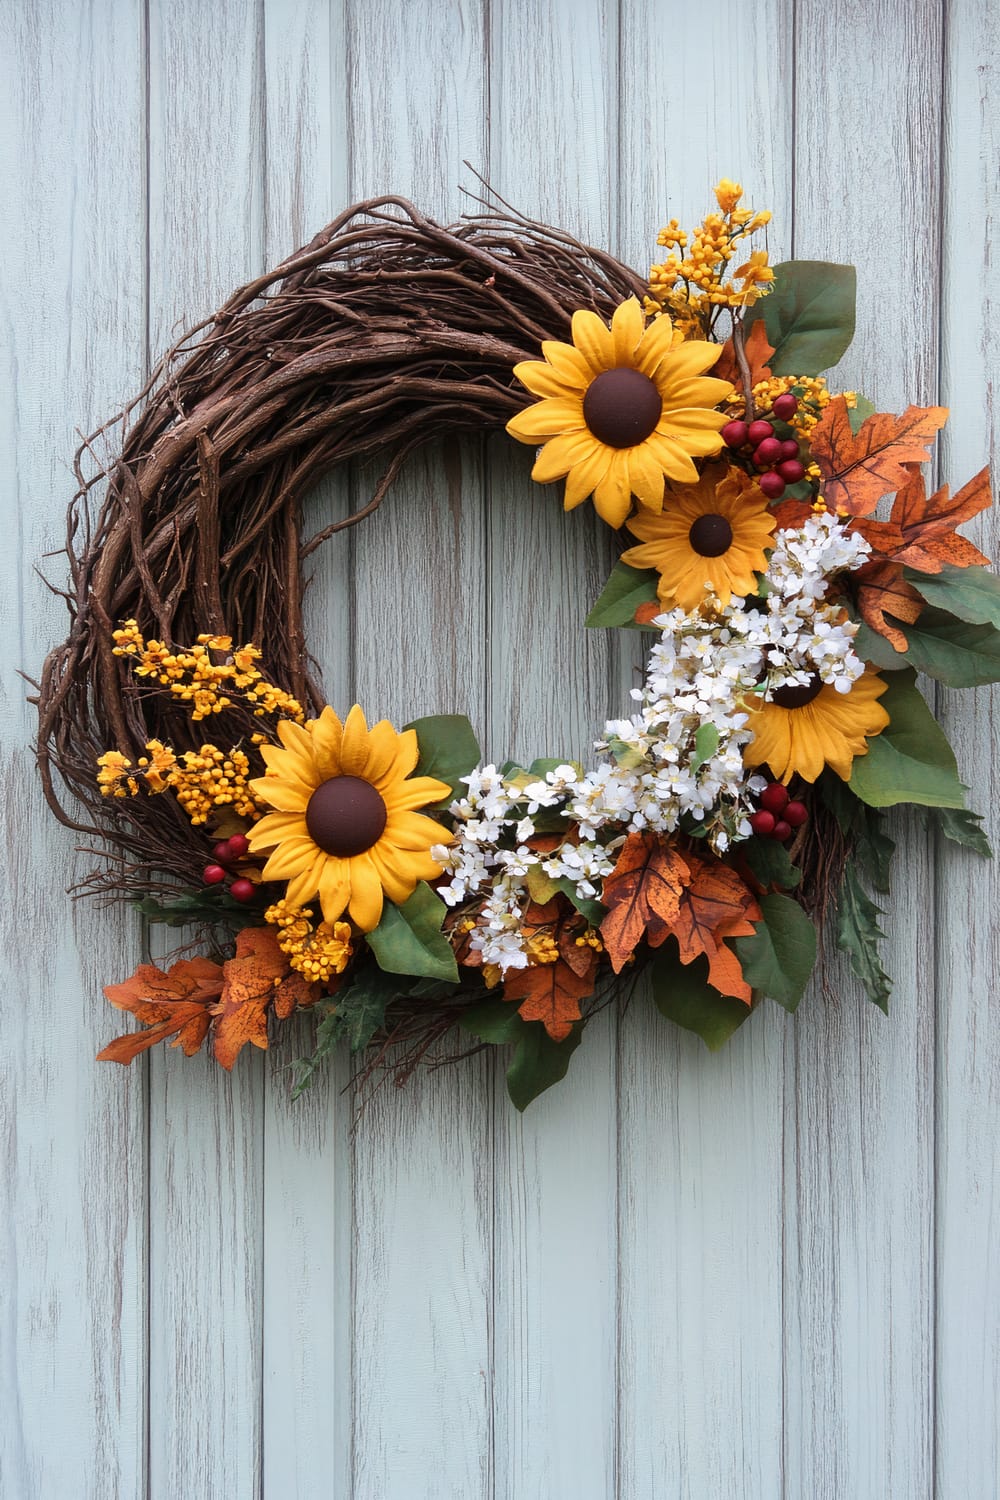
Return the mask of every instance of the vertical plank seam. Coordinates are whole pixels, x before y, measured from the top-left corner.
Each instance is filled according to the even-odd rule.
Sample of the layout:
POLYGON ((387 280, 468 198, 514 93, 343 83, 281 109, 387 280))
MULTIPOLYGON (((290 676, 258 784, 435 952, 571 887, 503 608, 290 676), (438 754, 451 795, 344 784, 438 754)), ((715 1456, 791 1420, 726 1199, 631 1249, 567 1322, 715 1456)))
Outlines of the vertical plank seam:
MULTIPOLYGON (((151 1190, 153 1165, 151 1136, 152 1098, 151 1062, 148 1052, 143 1060, 141 1098, 143 1145, 141 1155, 144 1174, 141 1265, 144 1272, 142 1331, 143 1342, 142 1441, 142 1473, 144 1500, 152 1500, 151 1424, 153 1243, 151 1190)), ((150 0, 142 0, 140 11, 140 52, 143 68, 142 93, 142 121, 143 141, 141 158, 142 184, 143 285, 142 290, 142 355, 144 380, 148 378, 151 365, 151 77, 150 0)), ((140 944, 144 951, 149 947, 149 920, 143 917, 139 919, 140 944)))

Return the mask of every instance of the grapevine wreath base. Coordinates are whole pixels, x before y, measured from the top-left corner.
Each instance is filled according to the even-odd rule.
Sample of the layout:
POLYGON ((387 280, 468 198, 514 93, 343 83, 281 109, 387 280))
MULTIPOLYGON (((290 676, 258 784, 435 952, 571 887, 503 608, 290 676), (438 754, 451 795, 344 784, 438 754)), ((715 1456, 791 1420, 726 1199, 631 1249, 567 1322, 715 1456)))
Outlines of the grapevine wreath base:
POLYGON ((890 984, 878 961, 879 907, 892 853, 882 809, 914 802, 950 837, 988 854, 947 742, 914 683, 917 670, 957 687, 1000 679, 1000 586, 957 526, 991 503, 985 470, 955 495, 926 493, 921 468, 948 413, 937 407, 881 415, 856 391, 832 396, 821 374, 842 356, 854 327, 854 269, 800 260, 772 266, 760 240, 771 216, 742 207, 740 186, 723 180, 713 210, 689 236, 673 220, 658 236, 666 254, 646 278, 567 234, 522 218, 492 196, 457 227, 443 228, 397 197, 359 203, 271 273, 249 284, 167 353, 138 397, 79 450, 68 527, 70 637, 47 657, 38 689, 38 759, 47 800, 63 824, 100 840, 98 865, 79 890, 133 903, 146 918, 197 931, 167 970, 146 963, 105 993, 142 1024, 98 1054, 125 1063, 164 1038, 189 1055, 206 1046, 224 1067, 304 1006, 317 1016, 315 1052, 300 1065, 299 1086, 339 1041, 404 1079, 419 1059, 510 1045, 509 1093, 520 1107, 563 1075, 588 1019, 648 968, 659 1010, 719 1046, 765 996, 794 1011, 816 963, 817 932, 827 920, 874 1003, 886 1009, 890 984), (608 722, 590 767, 566 759, 482 767, 472 727, 461 715, 432 715, 402 729, 327 705, 311 667, 302 621, 303 571, 322 542, 373 513, 416 447, 502 428, 536 452, 532 478, 562 485, 565 508, 591 502, 621 541, 621 557, 586 624, 651 631, 645 679, 628 716, 608 722), (302 537, 302 496, 337 465, 390 455, 372 499, 353 515, 302 537))

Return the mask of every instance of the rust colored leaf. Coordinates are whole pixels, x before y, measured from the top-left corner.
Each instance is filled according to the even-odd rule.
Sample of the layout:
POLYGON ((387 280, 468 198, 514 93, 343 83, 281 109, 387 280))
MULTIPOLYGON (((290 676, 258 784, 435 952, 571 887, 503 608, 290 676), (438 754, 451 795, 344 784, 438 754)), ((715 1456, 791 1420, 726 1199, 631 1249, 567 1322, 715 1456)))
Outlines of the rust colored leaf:
POLYGON ((279 947, 274 929, 269 928, 248 928, 239 933, 236 940, 236 956, 223 965, 224 986, 218 1003, 211 1008, 215 1023, 212 1051, 216 1061, 227 1070, 231 1070, 238 1054, 247 1043, 262 1049, 267 1049, 267 1013, 269 1005, 280 1018, 287 1017, 296 1007, 310 1005, 319 995, 319 987, 309 983, 291 967, 288 958, 279 947))
POLYGON ((635 612, 634 619, 637 624, 647 624, 652 622, 656 617, 664 612, 664 605, 658 601, 649 601, 638 606, 635 612))
POLYGON ((923 478, 917 465, 910 465, 908 479, 897 495, 891 511, 891 520, 902 533, 902 545, 893 555, 895 560, 924 573, 939 573, 945 564, 956 566, 989 565, 989 559, 965 538, 958 536, 955 528, 968 521, 992 504, 988 468, 983 469, 952 497, 946 485, 928 498, 923 478))
POLYGON ((871 628, 890 641, 897 651, 906 652, 909 642, 902 630, 885 616, 890 614, 895 620, 910 623, 916 622, 923 608, 923 601, 920 596, 904 578, 901 564, 883 559, 868 562, 856 572, 858 609, 863 619, 871 628))
POLYGON ((772 507, 771 513, 775 518, 777 529, 793 529, 799 527, 814 514, 812 503, 805 500, 789 498, 772 507))
POLYGON ((507 972, 504 983, 504 998, 518 1002, 519 1014, 527 1021, 541 1021, 549 1035, 555 1041, 564 1040, 570 1033, 573 1023, 581 1018, 580 1002, 592 993, 598 957, 592 948, 587 950, 593 957, 593 962, 584 973, 578 973, 561 957, 554 962, 507 972))
POLYGON ((678 915, 672 928, 677 938, 681 961, 687 965, 702 953, 709 959, 709 982, 722 993, 750 1003, 752 992, 745 980, 736 954, 723 943, 726 937, 750 935, 754 932, 753 922, 761 918, 761 909, 754 894, 734 869, 717 861, 708 861, 694 855, 686 855, 692 878, 680 897, 678 915))
MULTIPOLYGON (((756 319, 745 340, 744 348, 749 366, 752 386, 772 375, 769 362, 775 351, 767 338, 765 325, 763 319, 756 319)), ((722 347, 720 355, 712 373, 719 378, 728 380, 740 389, 742 378, 731 337, 722 347)))
POLYGON ((120 1036, 98 1053, 96 1058, 126 1064, 157 1043, 173 1037, 172 1045, 180 1047, 189 1057, 200 1049, 208 1032, 211 1019, 210 1007, 222 991, 224 980, 222 967, 203 957, 178 961, 166 972, 151 964, 141 964, 127 981, 105 987, 106 998, 117 1008, 131 1013, 148 1029, 120 1036))
POLYGON ((910 406, 901 416, 877 412, 863 422, 856 434, 852 433, 846 401, 841 395, 832 399, 810 435, 810 450, 823 475, 823 492, 829 507, 847 515, 862 516, 872 515, 881 497, 897 491, 909 478, 908 465, 924 463, 931 457, 929 445, 948 417, 947 408, 910 406))
POLYGON ((605 881, 602 899, 608 911, 601 925, 601 934, 614 971, 618 973, 645 935, 654 947, 662 942, 677 918, 681 894, 691 878, 686 859, 659 835, 650 833, 633 833, 628 836, 613 872, 605 881))

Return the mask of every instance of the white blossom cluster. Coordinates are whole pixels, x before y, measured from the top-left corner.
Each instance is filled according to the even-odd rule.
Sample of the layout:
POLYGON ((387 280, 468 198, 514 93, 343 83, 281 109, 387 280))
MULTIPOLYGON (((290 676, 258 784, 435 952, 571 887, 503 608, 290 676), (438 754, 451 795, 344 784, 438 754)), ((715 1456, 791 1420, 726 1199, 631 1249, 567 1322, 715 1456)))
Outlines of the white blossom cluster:
POLYGON ((590 772, 567 762, 533 780, 524 772, 509 777, 490 764, 464 778, 468 793, 451 804, 456 842, 431 850, 449 877, 437 888, 450 907, 479 902, 469 940, 484 962, 504 972, 533 962, 520 929, 526 904, 551 881, 570 882, 579 899, 600 898, 603 880, 614 868, 616 852, 629 832, 685 830, 703 836, 718 853, 751 834, 749 815, 765 779, 746 773, 742 752, 752 736, 745 699, 755 691, 769 698, 782 685, 807 685, 817 678, 846 693, 865 667, 851 647, 856 627, 844 619, 842 608, 824 600, 830 576, 860 567, 870 550, 864 539, 847 531, 834 514, 822 512, 777 535, 759 600, 732 599, 724 609, 711 597, 700 610, 664 612, 653 623, 661 637, 650 651, 643 687, 631 692, 637 708, 629 718, 608 721, 596 747, 604 757, 590 772), (566 819, 571 831, 553 851, 541 852, 529 847, 540 814, 566 819))

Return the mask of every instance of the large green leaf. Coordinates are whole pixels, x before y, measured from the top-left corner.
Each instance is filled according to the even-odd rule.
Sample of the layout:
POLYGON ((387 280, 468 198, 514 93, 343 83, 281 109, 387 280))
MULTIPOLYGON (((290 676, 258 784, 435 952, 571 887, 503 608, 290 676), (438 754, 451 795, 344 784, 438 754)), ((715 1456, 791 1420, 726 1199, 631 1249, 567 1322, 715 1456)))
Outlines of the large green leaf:
POLYGON ((966 809, 935 808, 927 808, 927 819, 930 824, 937 827, 946 838, 972 850, 983 857, 992 858, 993 852, 985 833, 981 826, 982 816, 966 809))
POLYGON ((863 984, 870 1000, 887 1014, 891 983, 880 962, 878 944, 884 935, 876 920, 882 913, 863 889, 854 866, 849 862, 846 867, 837 902, 837 946, 849 955, 853 971, 863 984))
POLYGON ((655 570, 638 570, 618 561, 585 622, 587 627, 624 627, 646 629, 650 627, 636 625, 635 614, 640 605, 657 601, 657 574, 655 570))
POLYGON ((908 665, 952 687, 962 688, 1000 681, 1000 630, 990 623, 969 623, 941 609, 929 606, 922 611, 916 622, 899 622, 908 640, 908 649, 901 653, 879 634, 863 626, 854 645, 862 657, 883 669, 897 670, 908 665))
POLYGON ((420 754, 415 774, 433 777, 450 785, 451 791, 436 806, 446 806, 465 791, 460 778, 469 774, 480 762, 480 749, 472 726, 465 714, 428 716, 411 722, 405 728, 415 730, 420 754))
POLYGON ((731 944, 739 957, 745 980, 757 990, 794 1012, 806 988, 815 966, 817 950, 816 927, 795 900, 779 894, 764 895, 760 901, 762 920, 755 923, 755 934, 733 939, 731 944))
POLYGON ((772 839, 755 837, 740 843, 736 851, 750 869, 756 879, 762 887, 776 886, 784 890, 794 889, 800 881, 800 871, 793 863, 784 844, 772 839))
POLYGON ((447 909, 438 895, 424 882, 419 882, 411 898, 399 905, 386 902, 380 923, 366 938, 381 969, 396 974, 419 976, 455 982, 459 978, 455 957, 448 939, 441 929, 447 909))
POLYGON ((583 1023, 578 1022, 563 1041, 554 1042, 540 1022, 525 1022, 513 1004, 501 1001, 488 1001, 468 1009, 463 1015, 460 1024, 462 1029, 494 1045, 511 1044, 514 1049, 506 1074, 508 1094, 517 1109, 523 1111, 533 1099, 566 1076, 571 1058, 582 1038, 583 1023))
POLYGON ((884 832, 885 813, 861 801, 841 778, 831 771, 824 771, 815 784, 817 794, 834 815, 853 852, 853 856, 875 888, 882 893, 889 892, 891 863, 895 850, 895 843, 884 832))
POLYGON ((852 791, 872 807, 883 807, 903 803, 959 808, 964 807, 964 788, 958 777, 954 754, 943 732, 916 687, 912 669, 890 675, 887 691, 879 701, 890 715, 890 723, 882 733, 869 739, 867 754, 855 758, 849 784, 852 791))
POLYGON ((774 267, 775 277, 771 293, 759 304, 768 338, 775 351, 769 363, 774 375, 796 374, 814 376, 836 364, 850 344, 855 328, 856 274, 853 266, 803 260, 784 262, 774 267))
POLYGON ((699 1035, 711 1051, 719 1050, 751 1013, 751 1007, 737 999, 723 995, 708 982, 708 962, 702 955, 687 965, 681 964, 675 941, 671 940, 657 957, 651 967, 654 1002, 662 1015, 676 1024, 699 1035))
POLYGON ((940 573, 931 575, 905 568, 903 577, 930 604, 947 611, 965 621, 980 624, 992 624, 1000 629, 1000 577, 983 567, 973 566, 963 568, 949 565, 943 567, 940 573))

